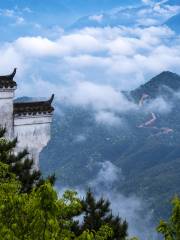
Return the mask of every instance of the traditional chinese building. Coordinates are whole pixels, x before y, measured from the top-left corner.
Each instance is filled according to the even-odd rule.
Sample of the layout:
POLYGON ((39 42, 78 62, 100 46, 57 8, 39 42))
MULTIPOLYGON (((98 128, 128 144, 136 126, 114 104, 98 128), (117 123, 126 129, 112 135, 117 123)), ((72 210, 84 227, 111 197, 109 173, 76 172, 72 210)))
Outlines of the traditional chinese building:
POLYGON ((52 95, 50 99, 46 101, 33 101, 29 102, 19 101, 14 101, 15 91, 17 87, 17 83, 13 80, 16 73, 16 69, 14 69, 13 73, 9 75, 4 76, 0 76, 0 125, 6 128, 7 132, 6 134, 9 139, 17 137, 18 139, 17 152, 26 148, 28 149, 30 155, 34 160, 36 169, 38 168, 39 162, 39 155, 42 150, 47 144, 50 139, 51 135, 51 127, 52 117, 54 109, 52 106, 54 95, 52 95))

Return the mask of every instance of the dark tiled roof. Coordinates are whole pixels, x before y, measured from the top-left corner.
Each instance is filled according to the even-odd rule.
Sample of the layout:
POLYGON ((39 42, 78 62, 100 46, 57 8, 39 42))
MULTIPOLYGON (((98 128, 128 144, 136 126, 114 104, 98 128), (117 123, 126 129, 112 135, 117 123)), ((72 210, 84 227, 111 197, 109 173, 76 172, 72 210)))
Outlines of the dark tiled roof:
POLYGON ((0 88, 12 88, 17 86, 16 82, 13 80, 14 77, 16 73, 16 68, 15 68, 12 74, 8 75, 0 76, 0 88))
POLYGON ((51 105, 54 98, 54 94, 53 94, 50 99, 46 101, 30 102, 15 102, 14 105, 14 115, 19 115, 17 116, 25 115, 29 115, 44 114, 48 114, 53 112, 54 110, 54 109, 51 105))

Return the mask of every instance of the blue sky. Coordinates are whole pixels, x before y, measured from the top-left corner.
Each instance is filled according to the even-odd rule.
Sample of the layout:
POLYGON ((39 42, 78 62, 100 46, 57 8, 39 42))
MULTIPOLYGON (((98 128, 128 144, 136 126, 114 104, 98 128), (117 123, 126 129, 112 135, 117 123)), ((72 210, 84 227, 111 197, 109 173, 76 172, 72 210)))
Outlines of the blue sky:
POLYGON ((0 69, 1 74, 8 74, 14 67, 18 67, 17 78, 18 85, 17 96, 26 95, 39 97, 43 96, 47 97, 54 91, 58 100, 77 105, 90 106, 103 116, 104 112, 110 111, 112 116, 115 112, 133 108, 120 93, 120 90, 126 90, 133 89, 146 81, 151 77, 165 70, 169 70, 180 73, 180 37, 178 31, 179 23, 175 21, 172 28, 166 24, 169 19, 180 14, 180 5, 178 0, 161 0, 157 1, 149 0, 138 1, 102 0, 50 0, 37 1, 33 0, 26 1, 20 0, 0 0, 0 50, 1 54, 0 69))
POLYGON ((9 13, 5 12, 3 17, 1 14, 1 22, 0 24, 2 35, 1 39, 5 39, 8 40, 21 35, 35 35, 39 33, 38 29, 33 26, 37 25, 41 25, 47 29, 53 28, 53 26, 67 27, 79 18, 85 15, 101 12, 108 11, 113 8, 126 5, 133 4, 137 4, 140 2, 138 1, 129 0, 125 1, 113 0, 103 0, 99 1, 93 0, 74 0, 45 0, 41 1, 31 0, 27 1, 21 0, 2 0, 0 3, 1 12, 9 10, 9 13), (13 25, 14 21, 20 25, 13 25), (22 24, 24 19, 27 24, 22 24), (8 24, 8 28, 4 25, 8 24))
MULTIPOLYGON (((99 0, 101 1, 93 0, 50 0, 45 0, 41 1, 31 0, 26 1, 24 0, 1 0, 0 5, 1 14, 0 15, 0 20, 1 40, 12 40, 17 37, 20 36, 44 34, 44 32, 39 30, 37 26, 41 25, 46 31, 50 30, 56 26, 64 28, 68 28, 72 24, 80 18, 87 15, 96 14, 100 13, 107 12, 120 7, 133 6, 141 6, 143 1, 137 0, 99 0)), ((179 1, 175 0, 171 0, 171 4, 175 4, 179 1)), ((143 2, 149 2, 146 0, 143 2)))

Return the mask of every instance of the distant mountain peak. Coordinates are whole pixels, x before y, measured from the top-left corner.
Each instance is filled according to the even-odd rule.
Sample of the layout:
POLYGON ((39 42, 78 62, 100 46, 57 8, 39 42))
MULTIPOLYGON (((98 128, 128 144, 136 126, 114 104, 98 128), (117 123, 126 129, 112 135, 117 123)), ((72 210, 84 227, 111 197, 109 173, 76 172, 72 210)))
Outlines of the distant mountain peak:
POLYGON ((138 88, 132 91, 131 94, 135 99, 140 99, 143 94, 147 94, 151 96, 151 97, 155 97, 159 95, 165 93, 161 91, 162 89, 162 88, 166 87, 166 88, 171 90, 176 91, 180 90, 180 76, 177 74, 170 71, 164 71, 154 77, 149 81, 142 85, 138 88))
POLYGON ((155 77, 155 78, 158 77, 165 77, 163 76, 167 77, 168 75, 170 77, 177 76, 175 77, 179 76, 179 75, 173 72, 169 71, 164 71, 162 72, 155 77))
MULTIPOLYGON (((170 71, 164 71, 159 74, 159 75, 172 74, 176 74, 177 76, 177 74, 170 71)), ((157 76, 158 76, 158 75, 157 74, 157 76)))
POLYGON ((170 71, 164 71, 162 72, 156 76, 152 78, 149 82, 148 82, 143 85, 147 85, 151 83, 157 84, 156 83, 163 85, 167 85, 166 86, 171 88, 175 90, 177 89, 173 87, 175 86, 171 84, 173 83, 171 82, 175 81, 179 86, 180 82, 180 76, 177 74, 170 71))

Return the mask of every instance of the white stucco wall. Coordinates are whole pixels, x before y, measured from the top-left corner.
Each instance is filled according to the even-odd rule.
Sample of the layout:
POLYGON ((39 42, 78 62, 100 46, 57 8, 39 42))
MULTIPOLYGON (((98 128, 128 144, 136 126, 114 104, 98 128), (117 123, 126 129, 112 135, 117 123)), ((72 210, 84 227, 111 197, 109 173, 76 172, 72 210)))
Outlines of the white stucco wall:
POLYGON ((25 116, 15 116, 14 121, 14 136, 18 138, 18 142, 17 151, 21 151, 25 148, 27 148, 30 154, 30 155, 34 160, 35 164, 35 168, 38 168, 39 164, 39 155, 43 148, 46 146, 50 139, 51 134, 51 130, 52 114, 43 114, 45 115, 41 115, 29 116, 31 115, 25 116))
POLYGON ((6 127, 6 135, 8 138, 12 138, 13 136, 13 101, 15 88, 10 88, 8 89, 0 89, 0 124, 2 127, 6 127))
POLYGON ((10 139, 18 137, 18 143, 17 147, 16 152, 23 150, 27 148, 29 152, 31 157, 35 160, 35 167, 38 168, 39 162, 39 155, 43 148, 46 146, 50 139, 51 135, 51 130, 52 114, 41 114, 33 116, 32 115, 22 116, 13 116, 13 104, 14 94, 16 87, 12 88, 0 88, 0 126, 5 127, 7 132, 6 137, 10 139))

